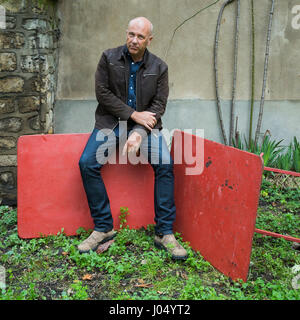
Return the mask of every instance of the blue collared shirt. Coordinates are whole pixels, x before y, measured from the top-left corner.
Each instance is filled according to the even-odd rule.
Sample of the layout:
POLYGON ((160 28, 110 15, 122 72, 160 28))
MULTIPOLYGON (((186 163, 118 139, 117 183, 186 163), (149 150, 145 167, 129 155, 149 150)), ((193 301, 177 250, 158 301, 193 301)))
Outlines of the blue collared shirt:
POLYGON ((136 75, 138 70, 140 66, 142 61, 136 62, 134 62, 127 48, 126 53, 126 54, 128 58, 129 62, 130 71, 129 75, 128 88, 128 93, 127 104, 131 107, 136 110, 136 75))

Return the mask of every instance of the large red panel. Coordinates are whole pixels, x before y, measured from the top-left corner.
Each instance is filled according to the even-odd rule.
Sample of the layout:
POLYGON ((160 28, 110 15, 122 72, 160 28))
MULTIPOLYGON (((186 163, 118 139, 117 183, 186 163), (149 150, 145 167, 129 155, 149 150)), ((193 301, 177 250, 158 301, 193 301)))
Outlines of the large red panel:
POLYGON ((262 162, 260 157, 246 152, 179 131, 176 131, 173 138, 172 147, 172 154, 179 159, 180 153, 189 152, 193 147, 195 153, 196 142, 204 143, 203 166, 203 172, 198 175, 186 175, 186 168, 192 166, 185 164, 184 158, 182 164, 175 164, 174 170, 175 178, 175 199, 177 210, 175 229, 182 234, 184 240, 189 241, 192 247, 200 252, 204 258, 220 271, 233 279, 242 279, 246 281, 249 265, 261 182, 262 172, 262 162), (179 141, 175 150, 173 141, 179 141))
MULTIPOLYGON (((174 165, 175 183, 175 199, 177 210, 175 230, 181 232, 185 241, 189 241, 191 246, 220 271, 234 279, 240 278, 246 281, 250 258, 262 172, 261 159, 257 156, 176 130, 171 148, 177 162, 181 156, 184 163, 174 165), (183 157, 184 152, 193 150, 197 154, 195 148, 204 144, 203 173, 195 175, 188 175, 186 169, 191 166, 186 164, 192 157, 183 157), (181 137, 181 142, 174 147, 174 140, 181 137)), ((47 135, 21 136, 18 142, 18 233, 21 238, 29 238, 58 233, 62 227, 67 235, 74 235, 79 227, 94 228, 79 172, 78 161, 90 134, 56 134, 47 135)), ((136 228, 154 223, 153 190, 154 186, 153 171, 150 165, 108 165, 102 167, 102 175, 110 198, 115 227, 118 228, 118 217, 121 206, 129 207, 130 214, 127 220, 130 227, 136 228)))
MULTIPOLYGON (((74 235, 80 226, 86 229, 93 228, 93 222, 90 215, 86 197, 81 179, 78 162, 90 134, 56 134, 54 135, 32 135, 20 137, 18 141, 18 235, 23 238, 32 238, 44 235, 56 234, 63 228, 66 235, 74 235)), ((112 215, 114 219, 114 227, 118 229, 119 221, 120 206, 128 207, 130 214, 127 218, 128 224, 132 229, 154 223, 154 200, 153 196, 154 180, 153 170, 149 164, 128 165, 118 164, 107 164, 102 169, 102 174, 110 200, 112 215)))

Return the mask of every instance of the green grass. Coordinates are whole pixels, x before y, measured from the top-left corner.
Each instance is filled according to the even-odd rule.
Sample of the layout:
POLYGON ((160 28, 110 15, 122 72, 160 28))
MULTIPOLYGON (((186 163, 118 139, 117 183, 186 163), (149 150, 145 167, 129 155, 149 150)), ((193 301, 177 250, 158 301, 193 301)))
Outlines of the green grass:
MULTIPOLYGON (((300 264, 300 252, 292 248, 292 243, 285 240, 254 234, 251 260, 247 282, 233 281, 219 272, 198 253, 191 249, 187 243, 182 242, 180 234, 175 234, 188 252, 188 258, 185 262, 181 261, 173 262, 167 252, 156 249, 153 242, 154 227, 150 225, 146 229, 132 230, 127 227, 123 227, 118 233, 113 244, 104 253, 79 254, 76 247, 90 232, 80 229, 77 236, 67 237, 62 231, 58 235, 28 240, 20 239, 17 234, 17 209, 5 206, 0 206, 0 266, 5 267, 6 287, 0 291, 0 299, 6 300, 17 299, 33 300, 38 299, 53 300, 118 299, 149 300, 147 299, 162 300, 198 299, 205 300, 263 300, 267 299, 278 300, 300 300, 300 289, 293 288, 292 279, 296 276, 292 271, 292 267, 300 264)), ((262 186, 256 226, 258 228, 298 237, 300 236, 300 191, 295 189, 278 189, 269 182, 264 181, 262 186)), ((121 223, 125 226, 127 210, 123 210, 124 215, 121 223)))

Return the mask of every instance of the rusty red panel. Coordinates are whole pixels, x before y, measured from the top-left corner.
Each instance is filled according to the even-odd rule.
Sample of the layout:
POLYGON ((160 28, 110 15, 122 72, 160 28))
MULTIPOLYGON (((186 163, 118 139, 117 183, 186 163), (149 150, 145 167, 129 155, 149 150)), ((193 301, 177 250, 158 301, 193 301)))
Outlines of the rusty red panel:
POLYGON ((175 200, 177 211, 175 229, 182 234, 184 240, 190 242, 191 246, 196 250, 217 269, 234 280, 239 279, 246 281, 248 272, 259 197, 263 166, 259 156, 211 141, 180 131, 175 131, 172 143, 172 153, 174 158, 180 159, 180 155, 189 152, 189 148, 194 148, 193 152, 195 156, 195 146, 203 143, 205 152, 201 154, 203 161, 203 172, 198 175, 188 175, 186 170, 189 166, 182 157, 182 164, 175 164, 174 170, 175 178, 175 200), (175 148, 175 141, 179 141, 175 148))
MULTIPOLYGON (((189 241, 194 249, 199 250, 203 256, 219 270, 234 279, 240 278, 245 280, 247 276, 258 201, 262 170, 261 158, 248 153, 190 135, 191 139, 184 139, 174 149, 174 142, 172 148, 177 158, 184 158, 184 164, 175 164, 175 199, 177 207, 176 229, 183 234, 184 240, 189 241), (203 173, 199 175, 187 175, 185 170, 193 157, 183 157, 185 148, 192 150, 195 154, 199 142, 204 144, 203 173)), ((23 238, 29 238, 58 233, 62 227, 67 235, 73 235, 79 227, 92 228, 93 226, 81 180, 78 164, 79 159, 88 138, 88 134, 58 134, 53 135, 20 136, 18 143, 18 234, 23 238)), ((129 208, 128 225, 134 228, 154 223, 153 190, 154 186, 153 171, 150 165, 117 165, 105 165, 101 171, 110 199, 115 228, 118 228, 118 217, 121 205, 129 208)), ((181 132, 176 132, 174 136, 189 137, 181 132)))
MULTIPOLYGON (((44 235, 56 234, 63 228, 66 235, 74 235, 79 227, 87 229, 93 228, 93 222, 90 215, 86 197, 82 184, 78 162, 90 134, 56 134, 54 135, 30 135, 20 137, 18 141, 18 233, 21 238, 32 238, 44 235)), ((128 207, 131 214, 127 217, 128 225, 133 228, 154 224, 154 201, 153 197, 154 179, 153 170, 149 164, 128 165, 116 164, 117 165, 107 164, 102 169, 102 174, 110 200, 111 208, 114 221, 114 226, 117 230, 119 223, 120 206, 128 207)))

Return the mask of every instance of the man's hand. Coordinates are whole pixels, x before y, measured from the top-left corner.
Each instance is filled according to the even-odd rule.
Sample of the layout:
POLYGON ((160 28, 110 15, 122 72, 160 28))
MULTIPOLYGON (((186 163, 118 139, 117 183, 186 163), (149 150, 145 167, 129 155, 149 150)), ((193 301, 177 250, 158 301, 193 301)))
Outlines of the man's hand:
POLYGON ((127 151, 128 153, 132 152, 136 152, 137 156, 139 151, 140 145, 142 141, 142 136, 137 132, 133 132, 128 138, 124 146, 122 153, 124 155, 125 155, 127 151))
POLYGON ((146 128, 151 131, 157 122, 156 118, 155 117, 156 114, 152 112, 146 111, 139 112, 135 111, 131 114, 132 121, 133 120, 137 123, 144 126, 146 128))

